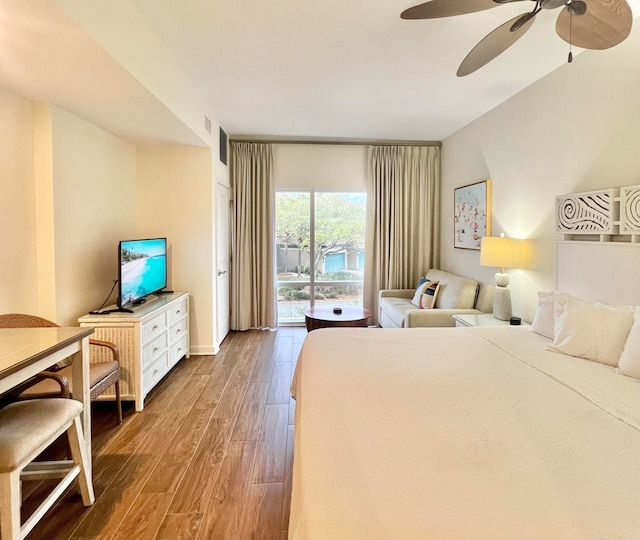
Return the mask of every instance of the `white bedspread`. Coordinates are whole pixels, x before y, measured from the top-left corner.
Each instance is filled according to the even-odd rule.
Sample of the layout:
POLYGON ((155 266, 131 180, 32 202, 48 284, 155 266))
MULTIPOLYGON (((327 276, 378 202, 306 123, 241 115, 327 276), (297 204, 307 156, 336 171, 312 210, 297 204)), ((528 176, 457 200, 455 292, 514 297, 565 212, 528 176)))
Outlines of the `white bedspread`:
POLYGON ((300 354, 292 388, 296 401, 294 466, 289 533, 290 540, 477 539, 640 539, 640 382, 615 373, 610 367, 544 350, 547 340, 523 328, 322 329, 309 333, 300 354))

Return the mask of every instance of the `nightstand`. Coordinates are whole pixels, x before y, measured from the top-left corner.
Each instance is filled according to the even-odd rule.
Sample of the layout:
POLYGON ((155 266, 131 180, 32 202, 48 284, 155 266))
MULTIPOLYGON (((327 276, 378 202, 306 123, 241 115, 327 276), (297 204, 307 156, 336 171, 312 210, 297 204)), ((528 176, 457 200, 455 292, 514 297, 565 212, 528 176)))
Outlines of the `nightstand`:
MULTIPOLYGON (((457 314, 452 316, 456 322, 455 327, 477 327, 500 326, 511 326, 508 321, 504 321, 497 319, 491 314, 457 314)), ((526 323, 522 322, 520 326, 530 326, 526 323)))

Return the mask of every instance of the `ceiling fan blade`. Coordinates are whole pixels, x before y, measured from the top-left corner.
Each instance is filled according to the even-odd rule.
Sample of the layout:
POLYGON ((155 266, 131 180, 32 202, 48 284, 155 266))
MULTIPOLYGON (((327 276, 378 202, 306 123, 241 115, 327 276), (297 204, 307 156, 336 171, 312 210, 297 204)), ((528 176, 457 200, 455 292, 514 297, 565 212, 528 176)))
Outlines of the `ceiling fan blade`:
POLYGON ((501 5, 493 0, 432 0, 407 9, 401 13, 401 19, 426 19, 446 17, 476 12, 493 8, 501 5))
POLYGON ((469 53, 463 61, 457 71, 457 76, 462 77, 472 73, 495 58, 507 49, 526 33, 532 25, 535 19, 535 12, 517 16, 495 29, 478 43, 469 53), (511 27, 516 27, 513 31, 511 27))
POLYGON ((556 27, 557 34, 566 42, 581 48, 600 50, 610 48, 624 41, 631 31, 632 23, 632 14, 630 6, 625 0, 584 0, 586 7, 586 13, 579 15, 575 14, 571 17, 570 6, 565 7, 558 16, 556 27))

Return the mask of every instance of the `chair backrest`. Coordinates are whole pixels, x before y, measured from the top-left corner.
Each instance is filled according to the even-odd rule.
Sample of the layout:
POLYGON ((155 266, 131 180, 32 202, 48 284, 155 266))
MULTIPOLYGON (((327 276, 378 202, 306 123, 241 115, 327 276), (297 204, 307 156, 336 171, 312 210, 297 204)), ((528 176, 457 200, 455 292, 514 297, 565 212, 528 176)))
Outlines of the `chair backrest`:
POLYGON ((57 327, 60 326, 46 319, 36 316, 25 314, 2 314, 0 317, 0 328, 19 328, 42 327, 57 327))

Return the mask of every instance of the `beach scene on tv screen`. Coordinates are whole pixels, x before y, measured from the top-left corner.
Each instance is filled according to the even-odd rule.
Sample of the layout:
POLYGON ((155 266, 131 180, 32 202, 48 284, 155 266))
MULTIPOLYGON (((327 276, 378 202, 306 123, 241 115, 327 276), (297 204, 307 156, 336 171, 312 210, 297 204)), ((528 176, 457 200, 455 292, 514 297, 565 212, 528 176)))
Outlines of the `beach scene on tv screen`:
POLYGON ((166 245, 163 239, 122 242, 121 247, 121 282, 122 292, 121 305, 125 305, 156 291, 166 286, 166 245))

